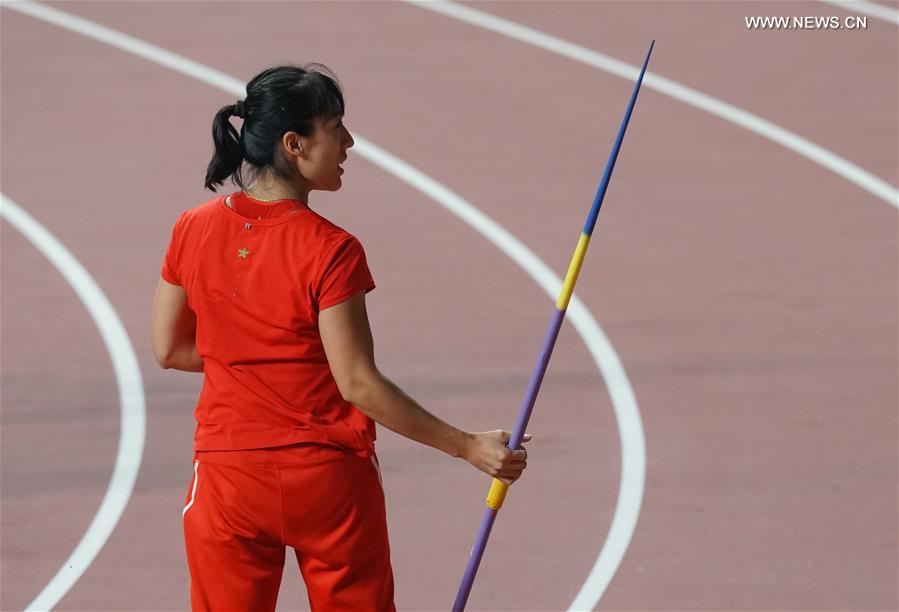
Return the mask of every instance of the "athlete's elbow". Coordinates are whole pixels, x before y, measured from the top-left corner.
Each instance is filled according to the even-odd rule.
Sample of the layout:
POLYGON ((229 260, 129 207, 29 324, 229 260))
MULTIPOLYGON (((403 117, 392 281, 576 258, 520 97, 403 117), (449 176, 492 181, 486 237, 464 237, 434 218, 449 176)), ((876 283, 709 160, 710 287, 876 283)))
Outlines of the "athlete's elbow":
POLYGON ((380 377, 376 371, 365 369, 350 373, 337 381, 339 390, 341 395, 344 400, 352 404, 364 412, 366 412, 368 406, 372 403, 372 399, 377 393, 378 382, 380 377))
POLYGON ((154 357, 158 366, 163 369, 171 369, 172 351, 171 347, 168 347, 159 342, 154 338, 151 343, 154 357))
POLYGON ((347 381, 342 384, 338 384, 338 388, 343 399, 347 402, 357 406, 366 404, 367 391, 366 387, 358 381, 347 381))
POLYGON ((161 369, 175 369, 175 362, 171 354, 161 353, 157 353, 155 356, 157 363, 161 369))
POLYGON ((153 343, 153 351, 155 360, 161 369, 177 369, 179 360, 177 347, 173 344, 171 344, 157 341, 153 343))

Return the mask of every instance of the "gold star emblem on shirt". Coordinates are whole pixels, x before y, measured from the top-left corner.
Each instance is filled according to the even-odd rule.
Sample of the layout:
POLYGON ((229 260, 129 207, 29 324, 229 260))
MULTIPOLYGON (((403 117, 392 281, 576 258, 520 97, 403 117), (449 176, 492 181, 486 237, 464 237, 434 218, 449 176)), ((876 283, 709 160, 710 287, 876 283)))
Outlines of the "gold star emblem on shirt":
POLYGON ((242 249, 238 249, 237 253, 239 258, 242 258, 247 259, 247 257, 250 253, 249 249, 244 248, 240 248, 242 249))

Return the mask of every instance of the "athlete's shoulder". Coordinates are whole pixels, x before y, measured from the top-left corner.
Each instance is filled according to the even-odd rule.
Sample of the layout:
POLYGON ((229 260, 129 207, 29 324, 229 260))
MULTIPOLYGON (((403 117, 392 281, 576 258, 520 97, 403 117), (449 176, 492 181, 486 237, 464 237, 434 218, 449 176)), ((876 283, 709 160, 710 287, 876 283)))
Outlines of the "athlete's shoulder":
POLYGON ((347 230, 310 209, 312 225, 314 226, 314 233, 323 245, 330 245, 332 246, 350 241, 359 241, 356 237, 347 230))
POLYGON ((220 205, 221 195, 192 208, 182 211, 178 216, 174 224, 174 232, 177 233, 185 231, 192 226, 203 225, 216 214, 216 210, 220 205))
POLYGON ((207 218, 213 215, 221 205, 221 196, 217 196, 199 205, 189 209, 181 213, 181 217, 187 220, 207 218))

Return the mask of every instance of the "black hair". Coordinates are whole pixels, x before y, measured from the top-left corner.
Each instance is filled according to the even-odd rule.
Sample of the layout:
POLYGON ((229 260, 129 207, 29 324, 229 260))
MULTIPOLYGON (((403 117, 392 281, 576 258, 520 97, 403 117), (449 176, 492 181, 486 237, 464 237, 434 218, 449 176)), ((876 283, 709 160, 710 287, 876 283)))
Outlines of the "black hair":
POLYGON ((212 129, 214 152, 206 172, 205 187, 213 191, 229 177, 241 188, 246 188, 243 174, 244 162, 250 165, 254 179, 263 169, 271 168, 278 176, 289 178, 291 172, 278 150, 282 136, 291 130, 302 136, 311 136, 315 128, 315 119, 327 120, 344 115, 344 101, 342 89, 334 73, 323 64, 313 63, 301 66, 285 65, 268 68, 247 83, 245 100, 221 108, 214 117, 212 129), (229 121, 233 115, 244 119, 239 133, 229 121))

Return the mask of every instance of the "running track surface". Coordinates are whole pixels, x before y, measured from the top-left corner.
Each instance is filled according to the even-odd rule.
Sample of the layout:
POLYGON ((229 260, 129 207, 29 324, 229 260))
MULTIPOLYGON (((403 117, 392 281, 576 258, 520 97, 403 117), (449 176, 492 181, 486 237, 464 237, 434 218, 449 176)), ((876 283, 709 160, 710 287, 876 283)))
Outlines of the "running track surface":
MULTIPOLYGON (((897 606, 897 211, 881 199, 773 142, 644 87, 576 290, 615 346, 637 396, 647 440, 646 489, 636 532, 599 610, 885 610, 897 606)), ((138 353, 147 399, 147 444, 131 501, 104 549, 57 608, 69 610, 174 610, 187 608, 188 579, 181 535, 181 509, 191 475, 192 410, 201 378, 157 369, 148 344, 148 309, 169 231, 179 212, 210 197, 202 188, 213 112, 236 97, 101 43, 2 8, 2 190, 53 232, 91 273, 117 310, 138 353)), ((438 180, 481 208, 563 275, 631 88, 628 80, 405 3, 71 3, 52 5, 153 43, 244 80, 271 63, 323 60, 345 83, 350 128, 438 180)), ((357 155, 350 158, 341 192, 314 195, 312 206, 361 237, 379 287, 368 300, 381 368, 432 411, 467 429, 511 427, 553 303, 508 257, 429 199, 357 155)), ((892 185, 897 185, 897 26, 870 17, 866 31, 748 31, 744 15, 849 15, 824 3, 645 2, 641 3, 484 3, 479 8, 625 61, 639 63, 651 38, 658 39, 650 70, 764 117, 838 154, 892 185)), ((6 221, 2 225, 2 610, 25 607, 56 573, 92 520, 112 472, 119 430, 119 396, 107 351, 84 307, 54 267, 6 221)), ((530 466, 501 513, 468 607, 487 610, 556 610, 569 606, 603 546, 618 496, 621 448, 608 391, 578 334, 565 324, 531 422, 530 466)), ((381 430, 380 445, 400 609, 448 609, 480 517, 488 480, 463 464, 381 430)), ((279 606, 285 610, 307 607, 295 562, 289 558, 279 606)))

